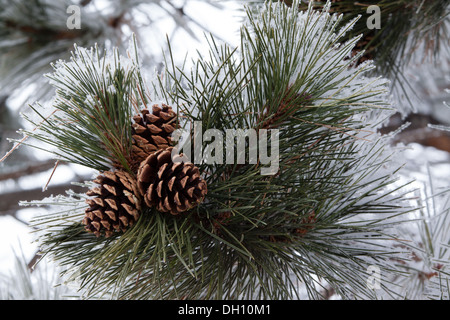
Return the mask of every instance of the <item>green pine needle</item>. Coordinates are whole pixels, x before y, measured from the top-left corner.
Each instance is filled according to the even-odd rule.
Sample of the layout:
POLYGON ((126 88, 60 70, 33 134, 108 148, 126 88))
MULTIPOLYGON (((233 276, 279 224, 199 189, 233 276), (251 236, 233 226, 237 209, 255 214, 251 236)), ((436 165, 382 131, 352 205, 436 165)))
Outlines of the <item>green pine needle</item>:
MULTIPOLYGON (((136 225, 122 235, 100 238, 86 232, 80 222, 86 207, 77 206, 62 220, 57 213, 44 217, 39 233, 43 252, 75 271, 72 277, 78 281, 86 298, 104 297, 124 299, 290 299, 302 297, 302 285, 308 297, 318 299, 329 284, 342 298, 376 298, 379 294, 366 286, 369 265, 377 265, 385 276, 398 275, 389 262, 399 254, 394 246, 396 236, 389 227, 412 208, 407 206, 404 188, 394 187, 397 168, 389 168, 391 152, 387 138, 380 137, 375 130, 390 113, 385 80, 365 77, 372 65, 352 66, 359 56, 349 57, 357 38, 339 44, 357 20, 339 29, 341 17, 309 8, 305 13, 281 4, 267 3, 261 12, 247 11, 248 23, 241 28, 241 45, 237 48, 217 44, 212 37, 210 55, 194 60, 191 67, 175 65, 170 51, 163 74, 153 81, 144 96, 151 100, 162 100, 178 109, 180 124, 188 130, 195 121, 200 121, 204 130, 215 128, 225 133, 226 129, 279 128, 279 171, 273 176, 260 175, 261 164, 197 164, 208 184, 208 193, 205 201, 184 215, 172 216, 145 207, 136 225)), ((54 115, 34 123, 39 130, 27 134, 57 148, 56 154, 70 161, 103 170, 116 161, 126 167, 130 143, 131 112, 145 100, 139 93, 144 87, 137 60, 123 67, 116 53, 110 66, 98 52, 77 49, 73 63, 61 63, 51 78, 57 89, 54 115)), ((62 198, 67 204, 85 199, 84 195, 62 198)), ((386 293, 391 290, 387 284, 382 283, 386 293)))

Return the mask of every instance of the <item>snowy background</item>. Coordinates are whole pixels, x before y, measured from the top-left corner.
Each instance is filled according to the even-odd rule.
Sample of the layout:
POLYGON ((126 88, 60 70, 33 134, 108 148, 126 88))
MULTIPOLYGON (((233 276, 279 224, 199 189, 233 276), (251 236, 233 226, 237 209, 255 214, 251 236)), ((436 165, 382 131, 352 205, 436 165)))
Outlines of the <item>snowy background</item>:
MULTIPOLYGON (((201 1, 181 1, 184 12, 197 20, 177 22, 169 15, 164 7, 152 6, 150 12, 142 11, 133 18, 142 22, 142 28, 148 31, 145 43, 140 44, 141 48, 151 50, 158 55, 165 40, 165 35, 170 36, 172 49, 181 63, 187 53, 206 52, 207 47, 203 34, 205 29, 210 30, 214 35, 231 44, 238 44, 239 27, 244 15, 242 4, 231 1, 221 3, 222 8, 212 6, 201 1), (187 29, 180 28, 179 23, 187 23, 187 29), (147 23, 152 20, 151 26, 147 23)), ((437 64, 432 64, 428 61, 421 61, 420 57, 414 60, 405 73, 412 86, 410 91, 415 93, 413 111, 429 115, 450 126, 450 108, 446 107, 444 101, 450 102, 450 51, 447 47, 446 53, 437 64)), ((0 290, 12 285, 11 279, 17 280, 18 268, 15 264, 15 256, 23 257, 23 262, 28 263, 36 253, 37 248, 33 241, 33 234, 27 224, 32 217, 45 209, 25 208, 17 211, 15 215, 0 214, 0 290)), ((432 189, 439 190, 450 186, 450 154, 445 151, 413 142, 405 145, 405 160, 404 180, 414 179, 417 181, 412 185, 430 193, 432 189)), ((17 190, 24 190, 44 187, 52 174, 53 168, 44 172, 16 180, 0 181, 0 194, 17 190)), ((91 178, 92 172, 82 167, 72 165, 58 167, 52 177, 50 186, 67 183, 81 177, 91 178)), ((26 92, 16 93, 7 103, 12 112, 19 112, 25 104, 35 102, 29 101, 26 92)), ((35 158, 41 160, 48 159, 48 153, 36 153, 35 158)), ((400 104, 404 103, 403 97, 393 97, 400 104)), ((96 8, 101 11, 108 8, 96 8)), ((124 30, 130 34, 133 30, 124 30)), ((27 148, 28 152, 36 152, 27 148)))

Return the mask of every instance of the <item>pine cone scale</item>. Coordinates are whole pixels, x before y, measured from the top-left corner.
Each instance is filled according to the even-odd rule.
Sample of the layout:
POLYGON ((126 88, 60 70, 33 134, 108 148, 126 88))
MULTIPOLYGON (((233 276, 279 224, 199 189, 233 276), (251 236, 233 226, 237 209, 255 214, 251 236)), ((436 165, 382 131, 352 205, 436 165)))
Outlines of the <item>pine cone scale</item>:
POLYGON ((105 211, 105 214, 109 216, 108 217, 113 221, 116 221, 117 220, 115 212, 110 210, 105 211))
POLYGON ((95 203, 96 204, 99 206, 104 206, 104 202, 102 198, 94 198, 93 200, 95 203))
POLYGON ((175 129, 175 127, 171 125, 167 124, 163 124, 162 127, 162 128, 166 133, 171 134, 175 129))
POLYGON ((105 199, 105 201, 112 209, 117 210, 118 210, 118 208, 115 200, 113 199, 105 199))
POLYGON ((164 163, 159 169, 157 175, 159 179, 161 179, 164 173, 164 172, 168 166, 168 163, 164 163))
POLYGON ((169 191, 173 191, 174 184, 176 180, 176 178, 174 175, 169 181, 168 183, 168 187, 169 191))
POLYGON ((145 132, 146 131, 146 127, 143 126, 138 123, 134 123, 133 125, 132 123, 132 127, 138 135, 139 135, 145 132))
POLYGON ((97 231, 99 231, 101 227, 101 224, 97 221, 92 221, 91 223, 97 231))
POLYGON ((153 124, 149 124, 151 125, 147 125, 148 130, 153 134, 158 134, 162 132, 163 130, 155 125, 153 124))
POLYGON ((111 224, 107 221, 105 220, 101 220, 101 223, 104 228, 108 230, 111 228, 111 224))

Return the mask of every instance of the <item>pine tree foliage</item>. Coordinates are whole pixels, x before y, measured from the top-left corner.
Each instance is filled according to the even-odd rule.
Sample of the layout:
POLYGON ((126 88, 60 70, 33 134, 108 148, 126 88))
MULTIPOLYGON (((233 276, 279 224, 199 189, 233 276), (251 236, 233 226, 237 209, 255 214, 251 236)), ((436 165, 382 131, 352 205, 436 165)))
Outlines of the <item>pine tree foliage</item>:
MULTIPOLYGON (((428 1, 417 0, 411 1, 404 0, 400 1, 383 0, 379 1, 362 1, 332 0, 331 12, 337 12, 344 15, 343 21, 348 21, 357 16, 365 17, 358 21, 352 31, 348 34, 349 38, 362 34, 363 36, 356 49, 365 51, 366 58, 375 59, 379 75, 392 76, 399 73, 417 50, 423 50, 424 56, 437 61, 441 52, 448 50, 449 38, 448 21, 450 10, 447 1, 438 0, 428 1), (379 22, 377 27, 369 28, 368 21, 375 11, 367 9, 375 4, 379 9, 379 22)), ((313 3, 316 9, 322 8, 326 5, 326 1, 318 1, 313 3)), ((299 7, 304 10, 309 6, 304 2, 299 7)), ((293 1, 283 1, 289 3, 293 1)))
POLYGON ((2 282, 2 287, 0 287, 0 300, 60 300, 68 298, 69 295, 73 294, 68 287, 59 285, 58 284, 59 275, 57 270, 52 269, 48 264, 42 263, 35 269, 30 269, 26 260, 22 253, 20 257, 17 253, 14 258, 14 270, 8 274, 0 274, 0 278, 2 282))
MULTIPOLYGON (((367 287, 368 267, 375 264, 388 279, 402 275, 391 262, 399 257, 393 227, 410 208, 406 199, 407 189, 393 184, 400 166, 393 159, 388 137, 381 137, 376 130, 393 111, 389 103, 386 80, 366 76, 373 66, 368 62, 355 66, 362 53, 350 55, 359 38, 341 42, 358 20, 353 20, 341 27, 343 15, 329 14, 330 3, 321 11, 299 11, 296 6, 266 3, 260 10, 247 10, 248 21, 241 27, 241 44, 234 49, 209 36, 210 56, 197 58, 183 66, 176 66, 171 53, 166 58, 165 69, 145 83, 139 66, 138 51, 134 42, 127 57, 120 56, 116 50, 110 56, 96 48, 89 50, 77 47, 70 62, 58 62, 50 78, 56 90, 52 113, 41 115, 39 105, 32 106, 39 119, 31 119, 36 129, 23 134, 47 144, 57 157, 98 170, 106 170, 118 163, 128 169, 131 140, 131 115, 141 107, 162 101, 177 110, 180 126, 190 132, 195 123, 201 123, 202 130, 215 129, 223 133, 228 129, 278 129, 278 136, 269 135, 269 145, 279 141, 279 167, 275 174, 263 175, 261 157, 256 163, 228 164, 225 157, 211 164, 203 158, 197 165, 209 189, 203 202, 186 213, 175 216, 144 206, 136 224, 124 233, 98 238, 85 231, 82 222, 87 195, 70 193, 30 204, 53 205, 54 210, 47 215, 36 218, 34 222, 42 252, 68 268, 67 280, 76 280, 84 297, 130 299, 266 299, 321 298, 324 289, 330 286, 343 298, 376 298, 380 293, 367 287)), ((387 283, 382 283, 383 294, 393 298, 397 292, 387 283)), ((251 143, 247 142, 244 157, 249 160, 251 143)), ((203 141, 202 150, 208 150, 208 141, 203 141)))
MULTIPOLYGON (((427 63, 431 65, 440 65, 449 53, 450 35, 450 7, 447 0, 432 0, 428 1, 416 0, 408 0, 394 1, 390 0, 370 1, 333 0, 330 11, 343 14, 343 25, 358 16, 362 17, 355 24, 353 29, 345 36, 345 40, 359 35, 363 35, 355 46, 353 52, 364 51, 364 55, 356 62, 360 63, 367 60, 373 60, 376 67, 372 74, 381 75, 391 81, 391 91, 403 107, 399 111, 403 113, 417 112, 417 104, 423 103, 422 98, 413 88, 414 79, 408 71, 408 67, 414 68, 414 57, 420 57, 419 64, 427 63)), ((319 10, 326 5, 326 1, 313 1, 314 7, 319 10)), ((307 10, 309 0, 298 4, 301 10, 307 10)), ((280 0, 287 4, 292 5, 292 0, 280 0)))
POLYGON ((56 155, 69 162, 83 165, 100 170, 106 170, 115 162, 120 163, 125 169, 129 168, 129 160, 125 157, 131 153, 131 134, 130 130, 132 114, 139 112, 132 108, 133 103, 137 105, 142 104, 140 93, 136 90, 139 82, 139 67, 125 59, 125 66, 117 50, 108 57, 103 55, 98 47, 88 50, 76 47, 71 62, 58 61, 54 66, 55 73, 47 75, 57 91, 53 102, 54 110, 48 115, 40 114, 39 105, 30 106, 39 116, 36 120, 24 115, 39 131, 26 132, 28 136, 37 138, 54 146, 56 155))
MULTIPOLYGON (((10 94, 19 88, 23 88, 27 85, 31 85, 42 81, 42 74, 49 71, 50 63, 60 58, 77 42, 81 45, 94 44, 96 40, 103 42, 112 34, 107 31, 106 24, 102 24, 102 19, 94 19, 86 14, 86 22, 81 29, 68 29, 67 24, 68 15, 67 10, 69 6, 79 4, 70 0, 58 1, 36 0, 31 1, 11 0, 1 0, 0 5, 0 48, 1 78, 0 82, 2 94, 10 94)), ((33 98, 41 99, 45 90, 41 89, 33 98)))
MULTIPOLYGON (((102 1, 94 0, 83 1, 77 0, 0 0, 0 95, 29 94, 30 100, 43 100, 51 97, 51 88, 44 80, 42 74, 51 71, 50 64, 59 59, 70 59, 69 53, 75 42, 81 47, 91 47, 97 43, 102 45, 102 49, 116 47, 125 50, 129 37, 129 30, 135 30, 137 36, 142 41, 151 38, 156 42, 158 50, 146 50, 140 53, 146 56, 145 64, 152 67, 159 63, 160 55, 160 47, 164 42, 164 32, 158 22, 169 18, 174 25, 173 37, 180 30, 184 31, 189 37, 196 39, 195 30, 192 26, 205 30, 203 25, 195 22, 176 1, 142 0, 123 0, 119 1, 111 0, 102 1)), ((222 4, 215 0, 201 0, 204 4, 220 8, 222 4)))
MULTIPOLYGON (((421 299, 446 300, 450 300, 450 275, 449 270, 450 252, 449 248, 450 238, 450 220, 449 191, 448 187, 440 188, 435 187, 432 180, 428 185, 423 186, 421 192, 417 192, 417 207, 421 208, 415 213, 416 219, 399 229, 403 239, 409 239, 403 243, 403 247, 407 249, 410 258, 401 262, 400 267, 405 270, 406 277, 398 281, 405 299, 411 299, 416 300, 421 299)), ((432 176, 430 173, 430 181, 432 176)))

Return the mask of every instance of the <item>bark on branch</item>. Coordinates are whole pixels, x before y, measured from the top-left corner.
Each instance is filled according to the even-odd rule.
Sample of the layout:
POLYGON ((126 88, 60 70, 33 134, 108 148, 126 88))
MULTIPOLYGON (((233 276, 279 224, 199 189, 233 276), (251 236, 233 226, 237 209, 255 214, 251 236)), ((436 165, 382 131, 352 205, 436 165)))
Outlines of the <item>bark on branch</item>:
POLYGON ((20 190, 12 192, 0 193, 0 216, 14 214, 15 211, 21 208, 19 205, 19 201, 27 201, 40 200, 44 198, 52 195, 65 194, 66 190, 70 189, 76 192, 82 192, 87 191, 83 188, 69 183, 52 186, 49 186, 46 191, 42 192, 42 188, 38 188, 27 190, 20 190))
POLYGON ((23 168, 20 168, 13 171, 2 173, 0 173, 0 181, 4 181, 10 179, 17 179, 22 177, 25 176, 37 173, 39 173, 52 169, 55 165, 56 160, 50 159, 52 160, 48 160, 29 165, 23 168))
POLYGON ((386 134, 399 128, 408 121, 411 125, 399 133, 394 138, 393 143, 395 144, 401 142, 405 144, 416 143, 426 146, 434 147, 440 150, 450 152, 450 132, 436 129, 428 127, 428 124, 442 124, 431 116, 422 114, 410 114, 404 120, 400 114, 396 114, 391 117, 389 124, 380 130, 381 134, 386 134))

